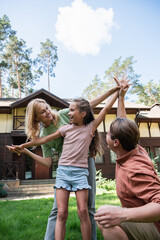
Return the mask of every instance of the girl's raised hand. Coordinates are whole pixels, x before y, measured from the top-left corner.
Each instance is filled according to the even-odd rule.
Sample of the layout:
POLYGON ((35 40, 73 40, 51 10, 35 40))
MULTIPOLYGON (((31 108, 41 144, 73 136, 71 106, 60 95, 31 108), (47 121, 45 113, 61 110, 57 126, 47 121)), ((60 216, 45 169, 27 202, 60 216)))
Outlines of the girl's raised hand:
POLYGON ((116 82, 118 86, 120 86, 119 96, 124 96, 126 93, 130 85, 133 85, 129 83, 130 79, 129 81, 124 73, 122 76, 122 78, 120 81, 116 75, 114 78, 114 79, 116 82))
POLYGON ((114 76, 114 79, 117 85, 117 86, 121 86, 121 85, 120 81, 119 81, 117 76, 114 76))
POLYGON ((122 76, 122 78, 120 81, 117 76, 114 76, 114 80, 115 80, 118 86, 122 87, 123 85, 123 88, 127 88, 128 89, 130 85, 133 85, 129 83, 130 79, 129 81, 124 73, 122 76))
POLYGON ((127 88, 128 89, 130 85, 132 85, 130 82, 129 84, 130 80, 131 79, 127 79, 129 78, 124 74, 123 73, 122 78, 120 81, 121 87, 122 85, 124 89, 127 88))

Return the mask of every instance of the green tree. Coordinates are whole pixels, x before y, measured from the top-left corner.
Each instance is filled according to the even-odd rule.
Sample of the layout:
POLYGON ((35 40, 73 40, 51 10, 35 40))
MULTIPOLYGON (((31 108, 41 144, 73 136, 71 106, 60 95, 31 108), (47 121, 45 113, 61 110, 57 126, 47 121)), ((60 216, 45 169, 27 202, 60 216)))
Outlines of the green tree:
POLYGON ((19 40, 18 39, 15 35, 13 36, 11 36, 9 41, 6 47, 5 58, 7 59, 5 60, 9 62, 10 74, 10 78, 8 78, 9 83, 13 86, 15 87, 17 85, 18 86, 19 98, 21 98, 21 92, 23 92, 23 91, 24 85, 23 87, 24 79, 21 78, 26 74, 22 74, 22 69, 24 69, 24 66, 28 66, 28 64, 31 65, 32 60, 31 62, 30 56, 32 49, 27 49, 26 47, 26 43, 23 39, 19 40))
POLYGON ((15 31, 11 29, 11 26, 9 18, 5 15, 1 18, 0 19, 0 51, 4 50, 2 49, 4 48, 9 36, 15 35, 16 32, 15 31))
POLYGON ((157 102, 160 102, 160 82, 158 83, 154 83, 154 81, 152 80, 145 84, 143 84, 140 82, 140 78, 141 76, 135 73, 133 66, 136 62, 135 60, 134 62, 133 56, 131 56, 122 61, 121 57, 115 60, 115 61, 111 67, 105 72, 105 77, 108 81, 108 85, 112 86, 113 80, 113 76, 117 75, 119 77, 123 75, 121 74, 126 74, 126 75, 132 84, 131 88, 130 86, 129 94, 135 94, 137 98, 136 102, 138 103, 142 103, 149 106, 157 102))
POLYGON ((87 86, 83 92, 83 97, 88 99, 89 100, 93 98, 95 98, 105 92, 107 88, 107 84, 105 82, 101 81, 101 80, 98 76, 97 74, 94 79, 93 79, 91 83, 88 87, 87 86))
POLYGON ((34 78, 34 77, 32 73, 32 63, 33 62, 30 61, 22 63, 19 70, 20 74, 21 84, 21 90, 25 95, 26 97, 29 93, 33 92, 33 88, 31 88, 35 85, 34 78))
POLYGON ((134 72, 133 65, 136 61, 134 61, 133 56, 131 56, 122 61, 122 57, 120 57, 113 62, 112 66, 108 68, 109 69, 105 71, 104 79, 102 80, 96 77, 95 78, 88 87, 84 89, 83 93, 82 93, 86 98, 91 99, 99 95, 106 91, 112 87, 115 86, 115 81, 114 83, 113 77, 116 76, 119 78, 121 78, 123 74, 127 74, 125 75, 129 77, 127 78, 130 79, 133 87, 136 83, 140 83, 139 82, 140 75, 139 75, 134 72), (97 91, 97 95, 96 94, 97 91))
POLYGON ((155 103, 160 103, 160 80, 159 83, 154 83, 153 79, 152 81, 151 79, 149 82, 143 85, 141 83, 137 82, 134 86, 131 91, 132 93, 137 94, 138 98, 137 102, 140 103, 144 103, 146 105, 150 106, 154 104, 155 103))
POLYGON ((0 98, 2 98, 3 94, 2 87, 3 89, 2 82, 2 78, 5 73, 7 70, 8 65, 4 58, 4 48, 5 48, 9 37, 14 35, 16 32, 11 29, 11 26, 9 18, 5 15, 1 18, 0 19, 0 98))
POLYGON ((115 85, 115 82, 113 81, 113 77, 116 76, 120 79, 124 73, 130 80, 131 85, 132 84, 128 92, 130 97, 133 93, 135 97, 135 101, 138 103, 142 103, 146 105, 150 106, 155 103, 159 102, 160 104, 160 80, 159 83, 153 83, 155 82, 151 79, 148 83, 144 84, 141 83, 140 80, 141 75, 139 75, 135 72, 133 67, 136 62, 133 57, 133 56, 129 57, 122 61, 122 57, 117 58, 109 68, 105 72, 104 79, 102 80, 96 75, 89 86, 85 88, 82 95, 87 98, 90 99, 94 98, 107 90, 115 85))
POLYGON ((44 42, 41 42, 41 51, 36 60, 36 63, 38 63, 38 70, 41 76, 43 74, 43 70, 46 74, 47 72, 48 80, 48 91, 50 91, 50 77, 55 77, 54 68, 58 59, 57 52, 57 48, 53 43, 53 42, 48 39, 44 42))
POLYGON ((3 95, 2 86, 3 88, 2 83, 2 79, 3 75, 1 74, 5 73, 6 70, 8 65, 7 64, 3 59, 0 63, 0 97, 1 99, 3 95))
POLYGON ((106 82, 107 80, 107 86, 108 84, 111 88, 115 84, 113 80, 113 77, 116 76, 119 78, 122 77, 123 74, 125 74, 130 80, 132 84, 133 85, 134 85, 138 82, 139 82, 140 75, 136 74, 134 70, 133 65, 137 62, 135 61, 133 56, 130 57, 128 57, 124 60, 122 60, 122 57, 120 57, 117 59, 115 59, 115 60, 111 67, 109 67, 109 69, 105 71, 105 73, 104 78, 106 82))

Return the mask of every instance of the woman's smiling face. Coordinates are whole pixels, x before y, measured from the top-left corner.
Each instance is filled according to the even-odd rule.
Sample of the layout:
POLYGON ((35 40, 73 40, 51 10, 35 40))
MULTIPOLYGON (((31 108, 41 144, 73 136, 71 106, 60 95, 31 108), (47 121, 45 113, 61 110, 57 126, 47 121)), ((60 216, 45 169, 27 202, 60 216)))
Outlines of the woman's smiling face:
POLYGON ((39 121, 43 123, 46 127, 50 125, 53 120, 53 115, 52 117, 51 111, 47 104, 43 103, 41 103, 38 108, 37 111, 35 118, 36 121, 39 121))

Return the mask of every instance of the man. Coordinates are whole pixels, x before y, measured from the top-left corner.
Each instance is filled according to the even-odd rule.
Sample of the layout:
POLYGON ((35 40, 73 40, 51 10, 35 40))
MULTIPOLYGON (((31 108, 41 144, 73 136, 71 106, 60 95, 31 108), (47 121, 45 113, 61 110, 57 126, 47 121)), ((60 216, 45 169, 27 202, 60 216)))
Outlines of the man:
POLYGON ((95 215, 95 219, 97 222, 98 227, 102 233, 105 240, 156 240, 160 239, 160 180, 148 155, 144 149, 138 145, 139 137, 140 137, 139 130, 136 124, 128 119, 126 117, 124 102, 124 97, 127 89, 121 88, 119 95, 117 114, 118 118, 113 121, 107 134, 106 140, 110 149, 115 152, 117 156, 116 165, 116 188, 117 194, 121 202, 122 207, 112 206, 106 205, 100 206, 95 215))

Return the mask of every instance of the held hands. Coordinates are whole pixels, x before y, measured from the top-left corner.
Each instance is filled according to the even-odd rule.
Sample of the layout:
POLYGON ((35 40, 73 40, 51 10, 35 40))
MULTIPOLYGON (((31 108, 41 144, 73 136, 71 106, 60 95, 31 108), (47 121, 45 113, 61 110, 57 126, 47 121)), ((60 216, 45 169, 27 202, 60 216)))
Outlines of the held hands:
POLYGON ((124 73, 122 76, 122 79, 121 80, 117 79, 119 78, 115 76, 114 79, 116 82, 118 86, 120 86, 119 96, 120 96, 124 97, 130 85, 133 85, 128 82, 131 80, 127 80, 127 78, 124 73))
POLYGON ((96 212, 94 219, 101 225, 105 228, 107 228, 119 225, 123 222, 126 221, 126 208, 122 208, 117 206, 105 205, 101 205, 96 212))
POLYGON ((6 145, 6 148, 10 151, 16 153, 19 157, 21 153, 25 153, 26 149, 23 148, 22 145, 14 145, 10 146, 6 145))

